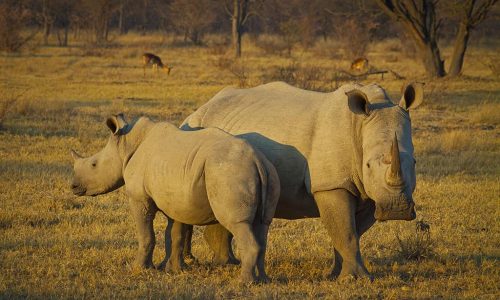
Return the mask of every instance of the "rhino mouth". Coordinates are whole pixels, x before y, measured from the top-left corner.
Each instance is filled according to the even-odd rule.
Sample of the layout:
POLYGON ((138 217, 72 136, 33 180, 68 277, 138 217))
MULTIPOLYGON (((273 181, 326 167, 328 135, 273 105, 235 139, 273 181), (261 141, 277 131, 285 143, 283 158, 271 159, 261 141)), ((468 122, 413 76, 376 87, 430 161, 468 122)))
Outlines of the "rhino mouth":
POLYGON ((399 220, 405 220, 410 221, 416 218, 415 204, 412 200, 406 201, 401 201, 401 199, 397 202, 393 202, 388 205, 384 205, 376 204, 375 217, 376 221, 399 220))
POLYGON ((83 196, 85 195, 87 190, 84 187, 72 185, 74 186, 71 187, 72 189, 73 194, 79 196, 83 196))

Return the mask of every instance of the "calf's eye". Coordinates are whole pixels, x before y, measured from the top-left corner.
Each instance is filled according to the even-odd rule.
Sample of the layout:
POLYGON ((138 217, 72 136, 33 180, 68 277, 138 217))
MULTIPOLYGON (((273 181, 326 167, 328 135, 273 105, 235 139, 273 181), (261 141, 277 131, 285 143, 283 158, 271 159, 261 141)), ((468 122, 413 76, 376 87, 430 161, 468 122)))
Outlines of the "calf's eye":
POLYGON ((92 164, 91 164, 93 168, 95 168, 97 164, 97 162, 92 162, 92 164))

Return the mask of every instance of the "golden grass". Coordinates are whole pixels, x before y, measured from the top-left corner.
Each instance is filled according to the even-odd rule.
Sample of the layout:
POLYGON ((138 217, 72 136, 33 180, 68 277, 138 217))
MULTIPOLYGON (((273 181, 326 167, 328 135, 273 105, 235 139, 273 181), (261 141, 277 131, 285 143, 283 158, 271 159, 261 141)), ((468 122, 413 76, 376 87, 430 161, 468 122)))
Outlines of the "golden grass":
MULTIPOLYGON (((220 58, 221 52, 199 47, 173 48, 174 39, 157 36, 127 35, 116 39, 114 48, 101 49, 44 47, 36 52, 0 57, 0 89, 7 95, 23 95, 5 114, 0 135, 0 298, 173 298, 178 299, 205 298, 318 298, 339 299, 362 298, 472 298, 499 299, 500 263, 500 202, 500 155, 498 117, 500 82, 480 61, 481 57, 496 52, 472 46, 467 58, 464 77, 456 80, 439 80, 426 82, 427 102, 412 114, 417 162, 418 185, 415 195, 418 217, 430 225, 432 255, 416 261, 401 256, 397 235, 411 244, 416 222, 394 222, 378 223, 361 239, 361 247, 367 266, 376 278, 373 284, 367 281, 337 282, 323 279, 331 265, 332 249, 328 236, 319 219, 291 221, 275 220, 271 227, 267 262, 272 284, 241 287, 236 283, 238 267, 219 267, 211 264, 211 254, 201 236, 201 228, 195 231, 193 250, 200 263, 183 274, 175 276, 152 270, 139 272, 130 269, 137 245, 132 219, 122 190, 94 198, 72 196, 68 188, 72 170, 69 149, 73 148, 85 154, 91 154, 103 147, 108 134, 103 122, 107 115, 122 111, 132 118, 142 115, 179 124, 183 119, 225 86, 238 84, 238 79, 229 72, 219 69, 210 62, 220 58), (149 70, 143 78, 140 54, 146 50, 159 54, 173 68, 171 76, 156 76, 149 70)), ((294 49, 291 57, 268 55, 245 39, 244 52, 249 85, 257 85, 274 68, 287 66, 296 61, 306 66, 321 68, 326 74, 338 68, 348 68, 350 62, 335 54, 335 42, 321 42, 311 50, 294 49)), ((402 54, 394 42, 370 46, 369 59, 375 66, 390 68, 412 79, 422 80, 424 72, 420 65, 402 54)), ((157 245, 153 260, 158 264, 162 259, 165 218, 158 215, 155 225, 157 245)), ((397 99, 403 81, 387 78, 383 81, 374 78, 397 99)), ((325 80, 320 88, 333 89, 332 83, 325 80)))

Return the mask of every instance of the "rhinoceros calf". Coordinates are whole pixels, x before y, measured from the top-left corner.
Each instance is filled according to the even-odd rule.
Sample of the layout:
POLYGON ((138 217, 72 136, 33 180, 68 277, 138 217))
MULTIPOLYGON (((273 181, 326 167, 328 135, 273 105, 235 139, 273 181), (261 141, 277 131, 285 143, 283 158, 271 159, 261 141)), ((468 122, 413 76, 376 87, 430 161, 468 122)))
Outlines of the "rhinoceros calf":
MULTIPOLYGON (((363 277, 370 276, 362 260, 359 245, 359 237, 377 221, 396 220, 411 220, 416 218, 412 194, 416 186, 415 164, 411 134, 410 110, 417 107, 423 100, 422 85, 415 83, 403 87, 403 95, 397 104, 393 103, 383 88, 375 84, 367 85, 351 84, 343 86, 331 93, 320 93, 298 89, 281 82, 275 82, 248 89, 225 88, 185 120, 182 129, 187 130, 206 127, 216 127, 245 139, 264 154, 276 168, 280 179, 281 193, 274 217, 288 219, 320 217, 333 240, 335 263, 330 277, 345 276, 363 277)), ((216 245, 216 260, 220 262, 232 261, 229 237, 223 229, 214 225, 206 228, 205 233, 210 245, 216 245)))
POLYGON ((91 157, 83 158, 73 151, 74 163, 74 179, 71 187, 75 194, 94 196, 112 191, 125 184, 136 226, 139 243, 136 265, 146 268, 153 267, 152 256, 155 243, 155 236, 153 230, 153 220, 157 211, 161 211, 171 219, 175 220, 173 246, 170 264, 173 268, 182 266, 182 252, 185 224, 205 225, 219 222, 234 235, 241 250, 242 261, 241 278, 242 282, 267 281, 264 260, 268 228, 273 217, 279 195, 279 179, 275 169, 262 154, 252 148, 247 142, 215 128, 191 132, 182 131, 168 122, 155 123, 144 117, 139 119, 135 124, 128 124, 121 114, 107 119, 106 124, 112 133, 105 148, 91 157))

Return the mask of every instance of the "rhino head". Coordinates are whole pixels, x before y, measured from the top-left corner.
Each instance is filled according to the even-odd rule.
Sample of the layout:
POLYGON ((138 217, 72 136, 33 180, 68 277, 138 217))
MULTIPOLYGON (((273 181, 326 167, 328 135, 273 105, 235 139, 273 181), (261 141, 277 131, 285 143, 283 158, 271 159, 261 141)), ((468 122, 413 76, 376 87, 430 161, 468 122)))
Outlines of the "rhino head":
POLYGON ((71 154, 74 160, 74 177, 71 186, 72 192, 76 195, 81 196, 85 195, 90 196, 94 196, 110 192, 124 185, 123 174, 123 160, 120 156, 120 137, 129 127, 122 114, 109 117, 106 122, 107 127, 111 130, 112 133, 105 147, 97 153, 89 157, 84 158, 72 149, 71 154))
POLYGON ((393 220, 413 220, 416 216, 412 194, 416 186, 416 178, 414 152, 411 134, 411 124, 409 110, 415 108, 421 104, 423 99, 423 88, 421 83, 412 83, 404 87, 402 98, 396 106, 386 97, 381 101, 373 101, 360 89, 351 90, 347 93, 350 109, 357 114, 361 120, 359 129, 362 148, 362 155, 360 173, 364 191, 369 198, 375 201, 376 206, 375 217, 378 221, 393 220))

